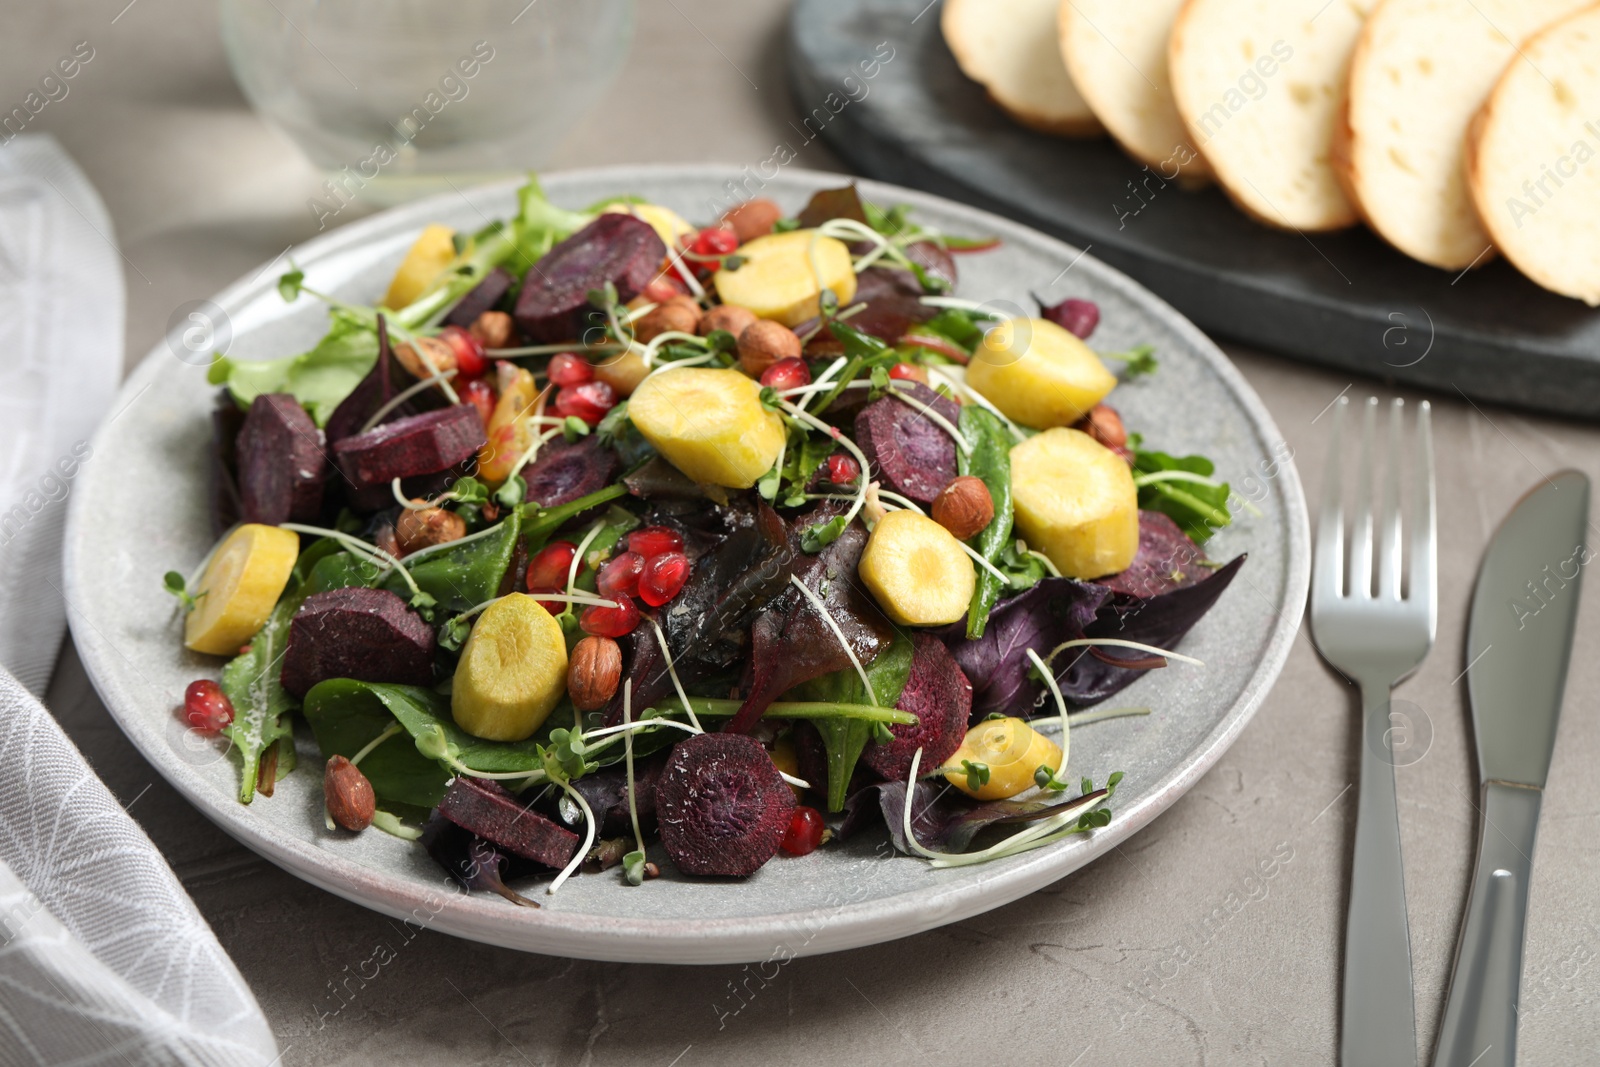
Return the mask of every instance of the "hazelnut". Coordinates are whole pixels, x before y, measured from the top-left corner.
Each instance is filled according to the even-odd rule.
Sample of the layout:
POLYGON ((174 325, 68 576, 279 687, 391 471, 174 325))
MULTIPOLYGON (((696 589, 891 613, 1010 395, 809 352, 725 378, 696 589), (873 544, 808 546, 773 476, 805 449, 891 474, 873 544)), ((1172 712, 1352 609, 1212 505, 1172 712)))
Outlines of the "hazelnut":
POLYGON ((1115 409, 1102 403, 1092 408, 1078 424, 1078 428, 1106 447, 1115 451, 1123 448, 1126 444, 1127 434, 1122 421, 1115 409))
POLYGON ((741 366, 747 374, 758 379, 767 369, 780 360, 790 358, 802 358, 803 346, 798 336, 786 326, 770 320, 757 320, 738 335, 738 352, 741 366))
POLYGON ((931 517, 959 540, 965 541, 988 527, 994 516, 994 506, 987 486, 981 479, 971 476, 959 476, 946 485, 933 502, 931 508, 931 517))
POLYGON ((700 320, 699 307, 691 297, 675 297, 660 305, 633 323, 634 336, 638 341, 647 343, 663 333, 672 332, 693 334, 700 320))
POLYGON ((728 228, 734 231, 741 244, 768 234, 782 217, 782 210, 774 201, 764 198, 756 198, 744 202, 726 212, 721 221, 728 228))
POLYGON ((605 705, 615 693, 620 682, 621 670, 621 652, 617 642, 611 638, 599 636, 586 636, 574 646, 569 661, 567 685, 569 696, 574 706, 581 711, 597 710, 605 705))
POLYGON ((485 311, 473 322, 468 331, 486 349, 497 349, 509 347, 514 334, 513 320, 508 313, 497 311, 485 311))
POLYGON ((433 336, 423 336, 394 347, 394 354, 404 368, 416 378, 421 379, 432 377, 435 371, 442 373, 456 369, 457 362, 454 350, 447 342, 433 336))
POLYGON ((757 321, 757 316, 749 309, 735 305, 718 305, 708 310, 701 316, 696 332, 703 337, 715 331, 725 331, 737 338, 750 326, 757 321))
POLYGON ((401 556, 408 555, 425 548, 458 540, 465 536, 466 525, 462 517, 442 507, 431 507, 421 510, 404 509, 395 524, 395 540, 401 556))
POLYGON ((638 352, 628 351, 605 359, 592 367, 595 379, 610 386, 619 397, 629 397, 650 372, 638 352))
POLYGON ((375 794, 370 782, 357 766, 341 755, 334 755, 327 761, 324 780, 325 803, 329 817, 340 827, 355 832, 363 830, 371 824, 375 811, 375 794))

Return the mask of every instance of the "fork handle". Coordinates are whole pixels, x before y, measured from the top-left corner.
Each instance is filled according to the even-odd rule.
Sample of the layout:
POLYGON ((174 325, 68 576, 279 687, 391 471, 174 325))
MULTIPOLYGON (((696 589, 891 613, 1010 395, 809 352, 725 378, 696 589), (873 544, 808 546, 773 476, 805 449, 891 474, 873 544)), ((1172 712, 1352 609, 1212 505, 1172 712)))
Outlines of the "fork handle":
POLYGON ((1517 1014, 1532 855, 1542 793, 1537 789, 1491 781, 1484 785, 1478 854, 1433 1067, 1511 1067, 1515 1062, 1517 1014))
POLYGON ((1354 853, 1346 931, 1340 1047, 1342 1067, 1416 1067, 1418 1061, 1411 959, 1390 726, 1389 685, 1362 682, 1364 724, 1354 853))

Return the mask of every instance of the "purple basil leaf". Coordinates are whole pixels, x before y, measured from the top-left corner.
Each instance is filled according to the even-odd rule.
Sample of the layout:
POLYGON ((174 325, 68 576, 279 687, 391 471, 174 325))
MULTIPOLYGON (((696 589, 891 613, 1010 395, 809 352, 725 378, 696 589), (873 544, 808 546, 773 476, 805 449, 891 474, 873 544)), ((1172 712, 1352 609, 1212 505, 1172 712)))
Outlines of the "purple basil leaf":
MULTIPOLYGON (((1085 636, 1129 640, 1160 648, 1175 649, 1185 634, 1210 610, 1230 584, 1247 557, 1241 555, 1200 582, 1144 599, 1115 592, 1085 636)), ((1080 655, 1084 650, 1068 650, 1054 664, 1065 697, 1071 704, 1086 705, 1102 701, 1129 685, 1144 672, 1117 666, 1093 655, 1080 655)), ((1112 657, 1120 654, 1115 647, 1106 650, 1112 657)))
POLYGON ((968 640, 965 620, 937 631, 974 687, 972 717, 975 722, 994 712, 1027 718, 1033 716, 1044 687, 1027 676, 1033 667, 1025 652, 1031 647, 1043 657, 1064 641, 1080 638, 1095 620, 1097 611, 1112 597, 1112 590, 1066 578, 1046 578, 1022 593, 998 602, 981 639, 968 640))

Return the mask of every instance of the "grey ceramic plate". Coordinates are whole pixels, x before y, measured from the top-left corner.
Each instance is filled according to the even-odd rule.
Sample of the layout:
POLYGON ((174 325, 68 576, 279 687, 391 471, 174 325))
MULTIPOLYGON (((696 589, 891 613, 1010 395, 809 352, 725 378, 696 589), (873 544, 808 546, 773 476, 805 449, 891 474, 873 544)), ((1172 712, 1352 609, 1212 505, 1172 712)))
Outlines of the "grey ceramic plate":
MULTIPOLYGON (((356 837, 324 829, 317 752, 308 735, 300 739, 301 770, 279 783, 274 796, 239 805, 235 758, 184 729, 175 713, 189 680, 218 674, 220 662, 182 649, 174 604, 160 584, 166 569, 189 570, 210 547, 204 473, 212 389, 180 343, 158 345, 131 376, 93 448, 111 461, 86 465, 73 498, 65 573, 74 637, 102 698, 129 737, 168 780, 230 835, 301 878, 378 911, 468 938, 542 953, 610 960, 694 963, 750 961, 839 950, 898 938, 997 907, 1065 876, 1135 834, 1181 796, 1222 754, 1246 724, 1281 668, 1300 618, 1308 574, 1308 532, 1300 484, 1292 462, 1281 463, 1282 439, 1257 397, 1217 348, 1168 306, 1120 274, 1020 225, 923 194, 866 182, 864 192, 878 202, 911 202, 920 219, 957 234, 999 234, 1003 250, 961 258, 962 294, 1028 306, 1029 294, 1071 290, 1099 301, 1104 317, 1095 343, 1112 351, 1150 342, 1162 359, 1157 375, 1119 388, 1114 398, 1129 424, 1164 449, 1211 454, 1223 474, 1256 500, 1257 511, 1213 540, 1213 556, 1251 555, 1238 580, 1183 645, 1208 665, 1152 671, 1117 700, 1154 709, 1148 718, 1115 720, 1074 731, 1071 771, 1101 780, 1114 769, 1126 771, 1109 828, 1051 848, 977 868, 938 871, 892 852, 880 832, 800 858, 779 857, 747 881, 690 881, 671 874, 635 889, 611 875, 577 877, 551 898, 539 883, 524 887, 544 904, 538 911, 456 891, 420 848, 373 830, 356 837)), ((397 208, 319 238, 292 252, 313 287, 363 303, 375 298, 422 224, 437 220, 469 231, 514 211, 514 184, 501 184, 397 208)), ((307 297, 286 306, 274 288, 281 264, 268 266, 213 298, 230 319, 232 358, 261 359, 303 350, 325 331, 326 312, 307 297)), ((716 215, 733 168, 620 167, 552 176, 544 184, 556 202, 578 207, 612 193, 638 193, 698 220, 716 215)), ((770 183, 767 193, 793 209, 838 177, 791 170, 770 183)))

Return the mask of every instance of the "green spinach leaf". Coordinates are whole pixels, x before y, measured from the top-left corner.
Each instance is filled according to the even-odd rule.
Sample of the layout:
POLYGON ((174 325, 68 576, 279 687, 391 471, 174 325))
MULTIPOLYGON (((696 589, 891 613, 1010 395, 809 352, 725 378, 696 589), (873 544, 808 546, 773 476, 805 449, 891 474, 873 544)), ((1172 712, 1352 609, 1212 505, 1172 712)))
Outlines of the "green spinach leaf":
MULTIPOLYGON (((971 447, 970 455, 957 453, 959 474, 980 478, 988 488, 993 505, 993 518, 989 525, 968 541, 969 547, 991 563, 995 563, 1011 543, 1014 517, 1009 455, 1013 441, 1009 429, 994 414, 976 405, 964 405, 957 425, 971 447)), ((967 634, 970 640, 983 635, 991 611, 1006 584, 987 569, 978 568, 976 588, 968 611, 967 634)))

